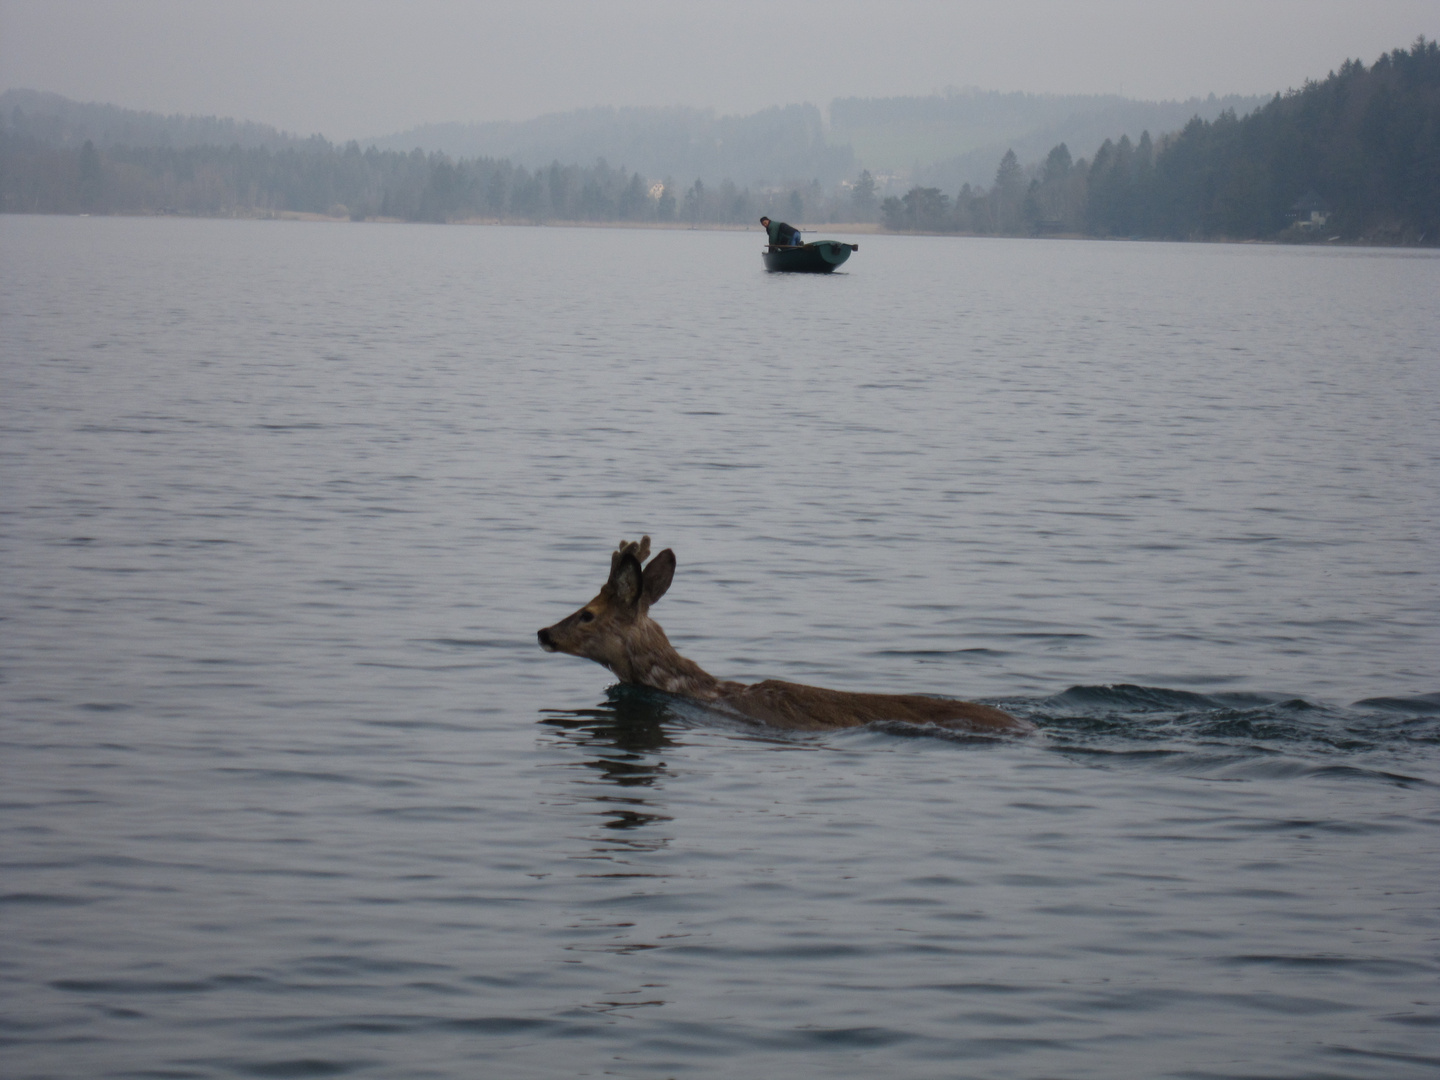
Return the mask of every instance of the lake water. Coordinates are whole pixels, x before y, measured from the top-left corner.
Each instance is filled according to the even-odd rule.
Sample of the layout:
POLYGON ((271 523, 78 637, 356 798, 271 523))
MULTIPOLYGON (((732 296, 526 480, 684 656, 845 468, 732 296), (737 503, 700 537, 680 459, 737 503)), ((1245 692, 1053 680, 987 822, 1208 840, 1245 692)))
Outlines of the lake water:
POLYGON ((30 1077, 1433 1077, 1440 1058, 1440 261, 1435 252, 867 236, 840 275, 767 277, 752 233, 401 226, 0 216, 0 472, 3 1074, 30 1077), (615 543, 645 532, 679 556, 674 587, 653 612, 679 649, 718 676, 984 699, 1037 721, 1039 736, 995 741, 884 728, 800 736, 754 728, 660 694, 616 688, 598 665, 541 652, 533 636, 598 590, 615 543))

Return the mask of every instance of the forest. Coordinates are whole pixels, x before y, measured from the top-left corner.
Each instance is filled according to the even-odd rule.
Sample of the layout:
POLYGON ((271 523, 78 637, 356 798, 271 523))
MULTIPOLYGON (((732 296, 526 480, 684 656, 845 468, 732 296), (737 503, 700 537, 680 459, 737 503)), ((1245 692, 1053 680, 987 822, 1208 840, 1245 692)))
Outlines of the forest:
POLYGON ((1003 157, 989 190, 963 186, 954 200, 937 188, 913 187, 905 196, 885 198, 881 210, 888 229, 1027 235, 1051 233, 1182 239, 1340 238, 1381 243, 1436 243, 1440 238, 1440 46, 1421 37, 1409 50, 1396 49, 1368 67, 1353 59, 1323 80, 1279 96, 1243 118, 1228 110, 1211 122, 1195 118, 1173 135, 1104 142, 1091 160, 1074 160, 1062 142, 1043 161, 1025 169, 1011 151, 1003 157))
MULTIPOLYGON (((709 224, 756 223, 763 212, 799 221, 850 220, 849 190, 832 180, 827 189, 819 178, 742 187, 727 178, 710 184, 691 171, 683 185, 670 176, 612 165, 598 152, 584 166, 559 158, 527 168, 508 154, 461 155, 329 142, 321 136, 302 138, 261 125, 207 117, 162 116, 108 106, 76 103, 54 94, 12 90, 0 95, 0 212, 124 214, 166 213, 207 216, 271 216, 301 214, 424 222, 461 221, 669 223, 709 224)), ((829 148, 818 138, 819 112, 797 105, 730 121, 693 110, 648 110, 648 128, 625 110, 593 110, 526 125, 499 125, 508 139, 518 131, 531 141, 510 141, 530 159, 547 145, 586 145, 595 151, 636 150, 644 158, 656 158, 645 138, 690 144, 687 125, 701 124, 732 159, 808 177, 811 166, 836 179, 851 168, 849 148, 829 148)), ((709 174, 731 159, 691 150, 678 159, 709 174)))
MULTIPOLYGON (((884 179, 864 170, 855 179, 826 186, 818 179, 757 187, 657 178, 598 157, 590 164, 517 165, 507 156, 462 157, 289 136, 261 126, 204 118, 162 118, 112 109, 108 112, 6 92, 11 107, 0 109, 0 209, 6 212, 242 216, 312 214, 363 220, 752 224, 764 212, 805 228, 832 223, 878 221, 890 230, 1009 235, 1071 235, 1189 239, 1342 239, 1382 243, 1436 243, 1440 236, 1440 46, 1421 37, 1410 49, 1395 49, 1367 67, 1357 59, 1242 116, 1228 109, 1209 121, 1197 115, 1174 133, 1104 141, 1092 157, 1075 159, 1063 141, 1039 161, 1024 164, 1012 149, 1001 158, 991 186, 963 184, 953 196, 939 187, 914 185, 905 195, 883 197, 884 179)), ((814 127, 808 113, 777 110, 764 122, 814 127)))
POLYGON ((317 138, 277 149, 263 146, 97 147, 89 140, 79 147, 56 146, 0 126, 0 211, 33 213, 154 214, 260 217, 295 214, 437 223, 459 221, 736 224, 757 222, 761 213, 787 216, 795 222, 849 220, 847 201, 813 183, 755 193, 728 180, 709 186, 699 179, 682 187, 669 177, 659 182, 600 160, 589 166, 559 164, 528 170, 501 158, 454 159, 439 153, 363 150, 353 141, 341 148, 317 138))

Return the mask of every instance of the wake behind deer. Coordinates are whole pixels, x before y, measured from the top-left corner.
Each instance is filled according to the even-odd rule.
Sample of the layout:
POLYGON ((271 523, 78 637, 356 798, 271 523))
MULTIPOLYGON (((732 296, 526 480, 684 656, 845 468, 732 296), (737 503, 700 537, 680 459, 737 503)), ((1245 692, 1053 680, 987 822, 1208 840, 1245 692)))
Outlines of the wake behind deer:
POLYGON ((666 548, 647 563, 651 540, 647 535, 638 542, 622 542, 612 555, 609 579, 596 596, 574 614, 536 634, 543 649, 591 659, 612 671, 622 682, 642 685, 702 702, 772 726, 795 730, 817 730, 852 727, 882 721, 935 725, 957 730, 988 733, 1023 733, 1035 730, 1035 725, 990 706, 923 695, 852 693, 775 680, 747 684, 717 679, 673 649, 660 625, 648 617, 649 608, 669 590, 677 564, 672 550, 666 548))

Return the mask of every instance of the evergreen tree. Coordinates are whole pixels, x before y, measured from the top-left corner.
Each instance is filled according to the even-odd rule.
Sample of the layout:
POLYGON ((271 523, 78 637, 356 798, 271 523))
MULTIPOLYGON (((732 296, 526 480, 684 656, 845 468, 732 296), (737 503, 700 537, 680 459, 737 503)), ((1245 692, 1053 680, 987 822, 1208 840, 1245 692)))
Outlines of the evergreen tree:
POLYGON ((87 139, 80 152, 78 164, 80 205, 86 212, 95 210, 100 202, 102 185, 102 171, 100 157, 92 141, 87 139))
POLYGON ((949 197, 936 188, 913 187, 903 198, 888 197, 881 206, 887 228, 929 231, 946 231, 954 228, 954 220, 951 213, 949 197))
POLYGON ((868 170, 863 170, 852 191, 852 203, 857 221, 868 221, 873 220, 877 203, 877 187, 873 177, 868 170))
POLYGON ((1046 184, 1053 184, 1060 183, 1068 178, 1073 168, 1071 156, 1066 144, 1062 142, 1052 149, 1046 159, 1042 174, 1042 182, 1046 184))
POLYGON ((1009 233, 1019 231, 1022 224, 1022 209, 1025 192, 1024 175, 1014 151, 1010 148, 1002 158, 997 170, 992 196, 995 202, 996 225, 1000 231, 1009 233))

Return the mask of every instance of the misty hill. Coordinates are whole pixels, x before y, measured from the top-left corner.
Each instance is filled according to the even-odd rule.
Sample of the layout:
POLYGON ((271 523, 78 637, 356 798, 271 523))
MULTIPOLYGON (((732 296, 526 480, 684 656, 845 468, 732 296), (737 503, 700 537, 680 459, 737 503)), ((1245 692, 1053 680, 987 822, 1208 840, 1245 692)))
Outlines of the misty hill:
POLYGON ((1228 109, 1242 115, 1266 103, 1266 97, 1214 97, 1178 102, 1140 102, 1117 96, 1043 95, 965 90, 924 97, 838 99, 831 104, 829 129, 814 105, 793 105, 744 116, 717 117, 713 110, 682 108, 594 108, 544 116, 523 122, 429 125, 364 143, 382 149, 439 151, 457 157, 494 157, 535 169, 553 162, 588 163, 603 158, 654 177, 699 178, 712 185, 726 178, 763 189, 817 181, 828 188, 866 168, 878 176, 893 176, 946 188, 989 182, 1003 153, 1012 147, 1023 161, 1039 159, 1057 142, 1065 142, 1079 155, 1090 155, 1108 138, 1177 131, 1196 115, 1209 121, 1228 109))
POLYGON ((1210 121, 1195 115, 1180 131, 1158 137, 1106 139, 1090 158, 1075 158, 1062 141, 1040 163, 1026 168, 1014 153, 1005 153, 990 186, 967 184, 953 201, 941 188, 915 185, 902 197, 886 197, 880 211, 889 229, 1030 235, 1053 233, 1181 239, 1282 239, 1299 243, 1342 239, 1391 244, 1436 244, 1440 237, 1440 44, 1420 38, 1411 47, 1381 55, 1370 68, 1353 59, 1324 79, 1275 97, 1243 117, 1228 109, 1210 121))
POLYGON ((1358 60, 1348 61, 1324 80, 1276 97, 1244 118, 1226 112, 1211 123, 1196 119, 1160 145, 1152 166, 1117 143, 1112 155, 1097 154, 1089 172, 1091 231, 1122 235, 1263 237, 1295 225, 1379 242, 1435 243, 1440 231, 1440 44, 1419 37, 1409 50, 1397 49, 1383 55, 1368 69, 1358 60))
POLYGON ((213 117, 170 115, 121 108, 113 105, 75 102, 58 94, 24 89, 9 89, 0 94, 0 123, 13 135, 57 148, 79 148, 88 140, 101 149, 113 146, 171 147, 180 148, 206 145, 274 149, 302 145, 306 140, 264 124, 213 117))
POLYGON ((430 125, 364 142, 382 150, 443 152, 454 157, 504 159, 533 170, 555 162, 588 164, 600 159, 658 178, 669 176, 689 182, 699 178, 712 185, 726 179, 763 188, 818 181, 828 188, 858 171, 849 146, 826 138, 820 110, 809 104, 770 108, 747 116, 717 117, 713 110, 686 108, 624 108, 600 107, 543 116, 529 121, 430 125))
MULTIPOLYGON (((1139 102, 1117 96, 1041 95, 964 90, 926 97, 838 99, 831 104, 828 129, 819 109, 810 104, 770 108, 745 116, 717 116, 713 110, 686 108, 591 108, 515 122, 433 124, 364 143, 383 151, 443 153, 453 158, 506 160, 532 170, 555 163, 589 165, 601 160, 656 180, 668 177, 687 184, 698 178, 713 186, 726 179, 760 190, 790 189, 816 181, 827 190, 867 169, 880 178, 880 194, 919 183, 953 191, 962 184, 985 185, 992 182, 997 161, 1012 147, 1021 161, 1036 161, 1061 141, 1078 157, 1090 157, 1106 138, 1175 132, 1196 116, 1210 121, 1226 110, 1245 116, 1267 99, 1231 96, 1175 102, 1139 102)), ((324 148, 318 135, 305 139, 264 124, 224 118, 157 114, 100 104, 78 103, 53 93, 12 89, 0 94, 0 125, 12 136, 56 148, 80 148, 88 139, 98 148, 233 146, 249 149, 324 148)))
POLYGON ((1148 130, 1153 137, 1179 130, 1195 117, 1211 121, 1227 110, 1242 116, 1266 103, 1267 97, 1226 96, 1162 102, 1138 101, 1114 95, 1041 95, 991 92, 972 89, 931 96, 876 99, 837 99, 831 106, 831 141, 849 143, 860 166, 876 173, 903 173, 910 181, 953 191, 963 184, 988 185, 993 181, 997 162, 1011 149, 1022 162, 1041 160, 1054 145, 1064 142, 1076 157, 1091 157, 1106 139, 1137 138, 1148 130))

